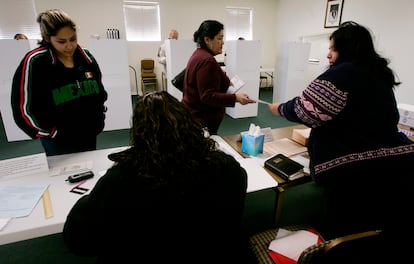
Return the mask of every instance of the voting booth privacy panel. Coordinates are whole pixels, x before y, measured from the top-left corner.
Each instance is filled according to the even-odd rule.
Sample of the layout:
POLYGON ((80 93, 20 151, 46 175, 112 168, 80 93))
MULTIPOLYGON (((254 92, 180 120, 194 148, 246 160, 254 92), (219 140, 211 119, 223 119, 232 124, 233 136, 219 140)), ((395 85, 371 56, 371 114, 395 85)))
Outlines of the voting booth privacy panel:
POLYGON ((127 42, 122 39, 91 39, 91 45, 90 50, 97 61, 102 72, 102 80, 106 90, 108 93, 108 101, 105 103, 108 109, 106 117, 105 131, 121 129, 128 129, 131 127, 132 107, 129 68, 127 42))
POLYGON ((296 96, 297 96, 306 88, 307 82, 306 78, 308 69, 308 62, 310 53, 311 43, 288 42, 283 44, 282 51, 283 51, 276 60, 275 71, 273 99, 273 102, 284 102, 291 99, 296 96))
POLYGON ((13 117, 11 106, 11 89, 14 73, 25 54, 30 50, 29 41, 26 40, 0 39, 0 57, 2 58, 0 62, 0 108, 1 116, 6 135, 9 142, 12 141, 31 139, 15 124, 13 117))
MULTIPOLYGON (((130 128, 130 121, 132 114, 132 105, 131 98, 127 46, 125 40, 115 39, 100 39, 102 40, 92 39, 89 49, 99 64, 103 77, 103 83, 108 94, 108 99, 106 103, 108 110, 106 114, 106 118, 105 131, 130 128)), ((24 55, 31 49, 30 42, 25 40, 4 39, 0 41, 0 56, 2 59, 0 63, 0 111, 8 142, 31 139, 14 123, 11 106, 11 86, 14 73, 24 55)))
MULTIPOLYGON (((249 40, 232 40, 226 42, 226 58, 225 67, 226 73, 231 80, 236 74, 246 83, 237 93, 247 93, 251 99, 258 100, 259 98, 260 77, 261 41, 249 40)), ((258 103, 243 105, 236 103, 235 107, 226 107, 226 113, 234 118, 254 117, 258 115, 258 103)))
POLYGON ((189 59, 196 48, 196 44, 193 40, 187 39, 180 39, 176 40, 172 39, 165 40, 166 62, 167 91, 181 102, 182 96, 182 92, 172 85, 171 80, 183 70, 186 66, 189 59))

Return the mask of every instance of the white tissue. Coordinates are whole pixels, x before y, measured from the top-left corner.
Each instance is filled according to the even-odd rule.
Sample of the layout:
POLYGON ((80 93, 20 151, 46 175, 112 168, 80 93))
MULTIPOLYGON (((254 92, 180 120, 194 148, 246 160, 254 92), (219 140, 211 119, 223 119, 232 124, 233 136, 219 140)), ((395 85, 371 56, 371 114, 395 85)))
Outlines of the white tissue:
POLYGON ((251 123, 249 129, 248 134, 253 135, 255 131, 255 126, 256 128, 255 124, 251 123))
POLYGON ((251 123, 249 129, 248 134, 254 136, 258 136, 262 134, 260 126, 256 126, 255 124, 251 123))
POLYGON ((261 135, 261 130, 260 126, 256 126, 255 129, 253 136, 254 134, 254 136, 258 136, 261 135))

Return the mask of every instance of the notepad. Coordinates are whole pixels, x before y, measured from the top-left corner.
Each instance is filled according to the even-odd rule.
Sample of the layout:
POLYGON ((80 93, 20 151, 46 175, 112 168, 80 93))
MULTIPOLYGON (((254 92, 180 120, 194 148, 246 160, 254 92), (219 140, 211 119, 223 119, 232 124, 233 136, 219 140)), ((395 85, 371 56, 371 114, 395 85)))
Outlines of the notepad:
POLYGON ((32 211, 35 207, 41 198, 48 185, 42 184, 44 185, 21 185, 8 185, 0 186, 0 218, 3 219, 22 217, 28 216, 32 211))
POLYGON ((269 157, 276 154, 281 153, 288 157, 302 153, 306 152, 308 148, 290 139, 286 138, 282 138, 269 142, 265 142, 264 145, 264 152, 268 153, 269 157))

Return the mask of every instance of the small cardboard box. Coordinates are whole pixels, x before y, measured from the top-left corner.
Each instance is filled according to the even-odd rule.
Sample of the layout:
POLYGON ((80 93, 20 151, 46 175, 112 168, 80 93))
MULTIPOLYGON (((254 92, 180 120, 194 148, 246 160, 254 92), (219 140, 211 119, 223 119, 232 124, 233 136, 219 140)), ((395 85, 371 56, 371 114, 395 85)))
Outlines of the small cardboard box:
POLYGON ((308 128, 304 129, 293 129, 291 138, 295 141, 304 146, 306 146, 308 145, 309 137, 311 129, 312 128, 308 128))
POLYGON ((256 136, 252 135, 247 132, 243 132, 245 133, 242 133, 242 152, 252 156, 255 156, 259 154, 263 153, 264 139, 264 134, 263 134, 256 136))

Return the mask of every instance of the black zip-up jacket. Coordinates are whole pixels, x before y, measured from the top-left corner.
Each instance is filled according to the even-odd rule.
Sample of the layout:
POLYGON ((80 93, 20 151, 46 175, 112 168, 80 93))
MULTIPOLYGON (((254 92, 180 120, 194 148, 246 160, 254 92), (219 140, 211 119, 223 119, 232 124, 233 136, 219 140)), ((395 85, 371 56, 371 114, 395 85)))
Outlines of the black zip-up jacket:
POLYGON ((107 94, 101 81, 102 74, 96 61, 89 51, 78 45, 74 55, 75 68, 66 68, 57 58, 53 50, 46 46, 42 46, 28 52, 22 60, 15 73, 12 86, 11 101, 14 119, 16 123, 26 134, 32 138, 49 137, 59 141, 74 141, 83 135, 96 135, 102 131, 104 126, 106 108, 104 103, 107 99, 107 94))

